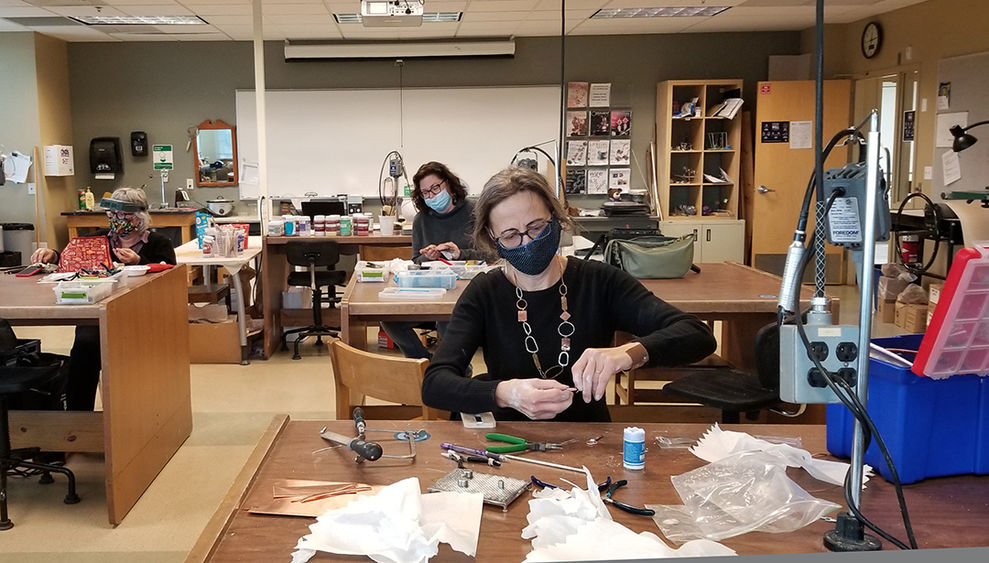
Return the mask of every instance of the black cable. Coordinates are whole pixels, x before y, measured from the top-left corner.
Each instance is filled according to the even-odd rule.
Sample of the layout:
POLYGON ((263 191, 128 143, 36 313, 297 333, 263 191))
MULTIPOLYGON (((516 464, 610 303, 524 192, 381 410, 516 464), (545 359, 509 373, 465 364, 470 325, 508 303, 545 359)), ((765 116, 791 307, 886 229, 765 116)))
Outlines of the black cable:
POLYGON ((562 201, 565 190, 565 180, 562 169, 563 159, 563 145, 565 137, 565 133, 566 95, 565 57, 566 53, 565 0, 561 0, 561 6, 560 13, 561 17, 560 40, 560 109, 558 133, 557 154, 556 162, 560 163, 560 166, 554 165, 557 178, 557 185, 563 188, 557 195, 562 201))
MULTIPOLYGON (((867 410, 858 399, 857 395, 844 380, 838 379, 826 369, 814 355, 808 353, 808 357, 823 376, 828 387, 863 426, 864 436, 864 450, 868 448, 872 436, 874 436, 891 474, 905 528, 910 545, 909 547, 873 523, 863 515, 852 499, 849 479, 850 471, 845 474, 845 497, 849 510, 866 526, 901 549, 916 549, 917 545, 910 520, 898 473, 884 441, 867 410)), ((811 344, 805 330, 800 314, 794 314, 793 320, 806 351, 811 349, 811 344)), ((835 199, 844 193, 837 189, 829 197, 825 207, 825 215, 829 210, 835 199)), ((798 269, 801 276, 809 263, 809 253, 805 253, 798 269)))
POLYGON ((512 159, 510 165, 514 165, 517 161, 519 154, 528 151, 535 151, 543 154, 555 168, 556 164, 552 156, 547 153, 546 151, 539 147, 535 146, 528 146, 522 148, 516 152, 512 159))

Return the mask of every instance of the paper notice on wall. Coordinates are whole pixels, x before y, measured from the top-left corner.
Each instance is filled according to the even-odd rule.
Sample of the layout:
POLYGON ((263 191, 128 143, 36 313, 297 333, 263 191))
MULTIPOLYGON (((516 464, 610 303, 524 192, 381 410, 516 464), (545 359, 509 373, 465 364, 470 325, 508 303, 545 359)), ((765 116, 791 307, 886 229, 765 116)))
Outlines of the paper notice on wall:
POLYGON ((936 126, 936 147, 944 148, 948 148, 952 146, 954 138, 950 131, 951 127, 958 125, 963 128, 967 126, 968 116, 968 112, 956 112, 952 113, 943 113, 937 115, 936 126))
POLYGON ((259 172, 257 163, 253 163, 243 162, 241 168, 240 178, 239 180, 241 184, 257 185, 259 181, 259 172))
POLYGON ((5 172, 9 181, 17 183, 25 183, 32 163, 31 157, 17 152, 12 152, 9 158, 9 162, 5 163, 5 172))
POLYGON ((956 152, 950 150, 942 153, 943 184, 946 186, 956 181, 960 180, 962 176, 961 172, 959 156, 956 152))
POLYGON ((808 149, 812 148, 812 121, 790 121, 790 149, 808 149))

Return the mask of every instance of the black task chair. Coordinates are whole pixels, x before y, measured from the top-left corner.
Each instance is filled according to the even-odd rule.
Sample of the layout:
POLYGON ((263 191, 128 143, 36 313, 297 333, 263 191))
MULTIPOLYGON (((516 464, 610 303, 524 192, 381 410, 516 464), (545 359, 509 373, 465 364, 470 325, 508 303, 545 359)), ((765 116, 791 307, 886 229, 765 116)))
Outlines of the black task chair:
MULTIPOLYGON (((759 410, 779 406, 780 367, 779 352, 780 347, 778 326, 775 322, 762 327, 757 333, 755 342, 756 350, 756 374, 725 367, 702 368, 665 385, 663 390, 705 405, 721 409, 723 423, 738 423, 743 412, 753 419, 759 410)), ((794 413, 773 409, 789 417, 803 412, 794 413)))
POLYGON ((338 337, 338 331, 324 324, 323 319, 322 305, 324 301, 322 287, 327 286, 326 299, 332 306, 337 302, 335 286, 343 283, 346 277, 346 272, 333 269, 339 258, 339 247, 335 241, 292 241, 286 244, 285 250, 288 263, 293 266, 307 267, 307 271, 292 271, 288 277, 288 284, 292 286, 309 287, 312 291, 313 325, 286 331, 282 335, 283 350, 287 345, 287 335, 296 334, 293 359, 297 360, 301 359, 299 347, 302 340, 311 336, 317 336, 316 346, 322 346, 322 336, 338 337))
MULTIPOLYGON (((50 473, 55 472, 63 474, 68 478, 68 488, 64 504, 75 504, 81 500, 76 493, 74 473, 67 468, 57 465, 26 460, 36 458, 41 451, 38 447, 12 449, 10 441, 8 411, 9 399, 16 395, 21 397, 27 394, 49 394, 51 390, 64 385, 65 376, 63 364, 68 358, 35 352, 22 354, 23 346, 10 345, 9 339, 0 337, 0 388, 0 531, 12 528, 14 524, 8 517, 7 496, 7 471, 19 468, 41 471, 40 484, 49 484, 55 482, 50 473), (35 365, 18 365, 28 363, 35 365)), ((7 323, 0 318, 0 324, 7 323)))

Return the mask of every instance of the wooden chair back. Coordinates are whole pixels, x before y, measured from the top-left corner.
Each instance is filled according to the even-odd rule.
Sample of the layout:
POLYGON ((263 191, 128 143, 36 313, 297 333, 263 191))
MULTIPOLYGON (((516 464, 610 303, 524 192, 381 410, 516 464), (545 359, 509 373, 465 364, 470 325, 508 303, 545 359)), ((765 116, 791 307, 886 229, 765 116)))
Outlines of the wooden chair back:
POLYGON ((414 359, 381 355, 363 351, 336 340, 331 343, 331 359, 334 373, 336 396, 336 419, 348 419, 351 415, 351 407, 350 400, 351 392, 398 404, 421 406, 421 415, 423 420, 441 420, 440 411, 424 406, 421 399, 421 389, 425 371, 429 363, 428 359, 414 359))

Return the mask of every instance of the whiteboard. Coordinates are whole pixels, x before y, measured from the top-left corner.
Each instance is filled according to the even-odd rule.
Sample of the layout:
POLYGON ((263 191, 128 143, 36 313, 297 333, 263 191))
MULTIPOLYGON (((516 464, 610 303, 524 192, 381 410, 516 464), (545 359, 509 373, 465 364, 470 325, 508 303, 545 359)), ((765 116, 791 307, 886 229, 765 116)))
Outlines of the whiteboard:
MULTIPOLYGON (((323 196, 347 193, 377 197, 382 163, 389 150, 398 150, 403 156, 410 182, 420 164, 432 160, 443 162, 467 184, 470 193, 478 194, 489 177, 507 166, 519 148, 559 138, 560 86, 508 86, 504 87, 456 88, 296 90, 266 90, 267 180, 269 198, 302 197, 311 191, 323 196)), ((236 91, 238 154, 243 164, 257 164, 257 122, 254 90, 236 91)), ((258 198, 258 184, 240 182, 241 199, 258 198)))

